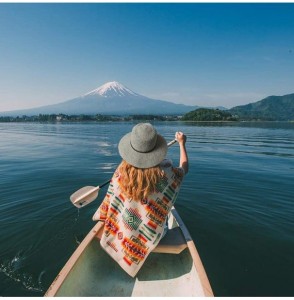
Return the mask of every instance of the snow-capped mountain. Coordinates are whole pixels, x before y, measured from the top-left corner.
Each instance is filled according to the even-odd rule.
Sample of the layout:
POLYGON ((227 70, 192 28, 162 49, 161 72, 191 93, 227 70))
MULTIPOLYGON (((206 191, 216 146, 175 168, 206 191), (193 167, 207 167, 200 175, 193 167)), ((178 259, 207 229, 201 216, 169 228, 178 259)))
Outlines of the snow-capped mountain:
POLYGON ((78 115, 83 114, 92 115, 99 114, 118 115, 141 114, 153 114, 157 115, 168 114, 183 114, 198 108, 198 106, 189 106, 181 104, 176 104, 171 102, 160 100, 152 99, 138 94, 121 84, 115 81, 109 82, 81 96, 58 104, 39 107, 37 108, 0 113, 2 115, 16 116, 29 115, 27 116, 42 114, 59 114, 78 115))
POLYGON ((139 95, 128 88, 119 83, 120 82, 112 81, 114 82, 110 82, 106 83, 98 88, 85 94, 84 97, 87 96, 99 95, 103 97, 113 97, 117 96, 121 97, 132 96, 139 96, 139 95))

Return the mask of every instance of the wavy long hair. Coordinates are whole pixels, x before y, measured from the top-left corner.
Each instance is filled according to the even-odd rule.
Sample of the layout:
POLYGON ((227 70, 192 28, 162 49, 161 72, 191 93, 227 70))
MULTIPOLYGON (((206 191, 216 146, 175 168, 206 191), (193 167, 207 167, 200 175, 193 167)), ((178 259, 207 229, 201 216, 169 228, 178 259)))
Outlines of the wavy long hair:
POLYGON ((162 170, 159 166, 143 169, 134 167, 128 163, 124 159, 118 167, 118 171, 120 175, 119 181, 119 185, 122 191, 127 197, 136 201, 140 201, 156 191, 156 184, 160 181, 164 174, 162 170))

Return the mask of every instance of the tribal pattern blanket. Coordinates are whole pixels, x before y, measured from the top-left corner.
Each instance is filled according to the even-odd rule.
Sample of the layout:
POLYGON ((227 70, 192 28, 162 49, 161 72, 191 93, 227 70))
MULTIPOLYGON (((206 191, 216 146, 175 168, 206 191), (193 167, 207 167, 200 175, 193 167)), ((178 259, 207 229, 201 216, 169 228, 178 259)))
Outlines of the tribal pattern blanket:
POLYGON ((124 196, 121 191, 119 185, 120 175, 116 169, 105 197, 102 203, 95 214, 97 219, 105 222, 104 229, 100 243, 102 247, 130 276, 134 277, 141 268, 149 254, 158 244, 163 234, 165 224, 169 213, 177 198, 184 175, 184 170, 181 168, 174 168, 169 160, 164 160, 160 165, 165 174, 156 187, 156 192, 152 194, 146 199, 139 201, 135 201, 124 196))

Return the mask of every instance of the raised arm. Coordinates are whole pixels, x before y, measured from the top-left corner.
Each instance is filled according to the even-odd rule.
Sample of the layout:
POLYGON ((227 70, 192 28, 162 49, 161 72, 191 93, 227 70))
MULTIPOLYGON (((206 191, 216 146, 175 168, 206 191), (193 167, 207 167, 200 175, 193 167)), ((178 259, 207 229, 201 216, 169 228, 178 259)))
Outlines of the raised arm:
POLYGON ((188 157, 185 145, 186 143, 187 138, 186 135, 181 132, 176 132, 175 137, 178 142, 180 149, 180 161, 179 166, 183 168, 186 174, 188 173, 189 167, 188 157))

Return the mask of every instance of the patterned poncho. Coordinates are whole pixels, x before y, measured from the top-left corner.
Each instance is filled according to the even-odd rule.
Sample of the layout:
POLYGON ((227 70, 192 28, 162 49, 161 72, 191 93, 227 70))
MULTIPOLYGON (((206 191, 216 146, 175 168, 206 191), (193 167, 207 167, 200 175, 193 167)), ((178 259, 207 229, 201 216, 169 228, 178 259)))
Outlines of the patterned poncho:
POLYGON ((120 175, 116 170, 110 184, 106 195, 101 205, 95 214, 97 219, 105 222, 104 229, 100 243, 102 247, 130 276, 134 277, 140 269, 149 254, 157 245, 163 235, 164 227, 167 217, 177 197, 184 174, 183 168, 174 168, 169 160, 164 160, 160 165, 165 174, 156 187, 156 193, 152 194, 146 199, 139 201, 135 201, 124 196, 121 191, 118 183, 120 175))

